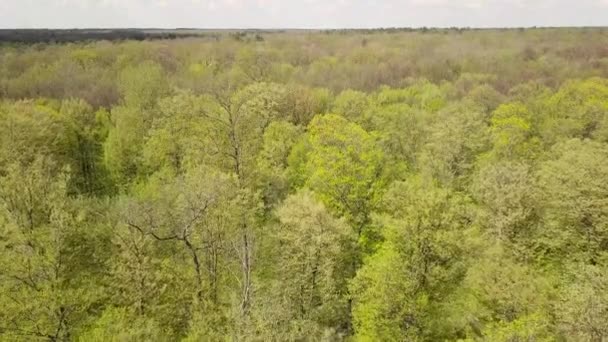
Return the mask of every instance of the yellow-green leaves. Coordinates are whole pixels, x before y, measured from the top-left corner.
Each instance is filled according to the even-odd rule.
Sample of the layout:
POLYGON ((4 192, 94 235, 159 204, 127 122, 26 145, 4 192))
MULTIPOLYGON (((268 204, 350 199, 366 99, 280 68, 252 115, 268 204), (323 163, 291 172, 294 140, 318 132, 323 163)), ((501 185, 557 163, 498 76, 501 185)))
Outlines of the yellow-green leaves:
POLYGON ((124 308, 116 308, 110 307, 104 311, 102 315, 84 332, 77 336, 76 341, 83 342, 100 342, 111 341, 134 342, 146 340, 165 341, 169 340, 166 334, 166 328, 161 328, 158 323, 152 319, 148 319, 124 308))
POLYGON ((593 138, 606 139, 605 131, 606 119, 608 115, 608 81, 598 78, 570 81, 566 83, 552 96, 544 104, 543 111, 542 134, 545 141, 552 142, 557 142, 561 140, 572 138, 593 138))
POLYGON ((542 164, 538 174, 541 200, 539 204, 543 207, 544 221, 545 227, 541 243, 551 251, 550 257, 567 254, 571 260, 585 261, 594 263, 607 258, 605 246, 608 241, 608 180, 608 149, 605 144, 593 141, 573 139, 560 144, 554 147, 549 159, 542 164))
POLYGON ((448 296, 456 289, 465 269, 459 261, 463 258, 465 241, 468 225, 469 206, 465 198, 459 194, 439 187, 419 177, 413 177, 407 181, 394 183, 387 192, 384 199, 385 212, 378 217, 385 240, 377 253, 368 258, 350 286, 354 302, 353 312, 356 336, 360 341, 398 341, 411 339, 441 340, 444 332, 435 320, 442 311, 442 307, 447 304, 448 296))
POLYGON ((153 62, 149 61, 136 66, 129 66, 121 73, 119 86, 122 94, 125 106, 134 107, 143 110, 148 110, 155 106, 157 100, 169 92, 168 84, 161 66, 153 62))
POLYGON ((381 105, 396 103, 404 103, 423 110, 431 112, 435 112, 442 108, 446 105, 446 94, 440 87, 423 79, 419 80, 416 80, 414 84, 409 87, 400 89, 394 89, 387 87, 383 87, 379 93, 375 96, 375 102, 381 105))
POLYGON ((524 104, 517 103, 512 103, 502 104, 492 113, 490 131, 493 147, 484 158, 489 158, 495 160, 527 160, 534 159, 538 153, 540 148, 540 141, 535 135, 536 130, 533 126, 533 120, 538 121, 524 104))
POLYGON ((259 185, 262 190, 265 201, 268 206, 273 206, 283 199, 290 186, 289 182, 288 159, 292 149, 302 134, 302 129, 286 121, 276 121, 269 124, 265 131, 263 138, 263 146, 257 158, 257 169, 256 171, 259 185))
POLYGON ((354 122, 361 124, 363 117, 368 105, 368 98, 365 93, 352 90, 345 90, 337 96, 334 102, 333 107, 333 112, 337 113, 341 115, 354 122))
MULTIPOLYGON (((364 227, 368 222, 370 213, 375 206, 382 187, 381 179, 383 154, 376 144, 376 139, 356 124, 350 122, 342 117, 330 114, 316 117, 310 124, 304 148, 306 152, 303 156, 303 160, 295 160, 291 167, 304 173, 305 184, 317 194, 321 200, 339 216, 345 216, 358 235, 362 234, 364 227)), ((300 153, 301 147, 296 147, 293 153, 300 153)))
POLYGON ((486 233, 496 241, 505 242, 512 241, 518 237, 529 238, 534 224, 535 202, 534 194, 536 190, 534 176, 528 164, 509 161, 504 162, 488 163, 481 165, 473 177, 472 184, 469 190, 479 205, 478 223, 484 228, 486 233))
MULTIPOLYGON (((288 197, 277 211, 278 225, 275 238, 279 242, 280 249, 276 288, 274 295, 283 299, 278 302, 281 307, 276 307, 287 317, 277 317, 277 319, 305 323, 313 328, 307 332, 299 332, 300 337, 312 337, 327 329, 335 327, 336 322, 345 321, 347 314, 347 298, 344 278, 349 260, 352 256, 353 234, 344 220, 334 218, 326 209, 324 205, 316 200, 312 192, 304 190, 288 197)), ((295 330, 290 334, 298 334, 295 330)))
POLYGON ((605 266, 589 265, 579 264, 570 272, 574 274, 572 282, 565 286, 558 303, 556 311, 559 331, 570 337, 576 339, 593 341, 594 340, 600 340, 608 334, 608 298, 606 290, 608 286, 607 271, 605 266))

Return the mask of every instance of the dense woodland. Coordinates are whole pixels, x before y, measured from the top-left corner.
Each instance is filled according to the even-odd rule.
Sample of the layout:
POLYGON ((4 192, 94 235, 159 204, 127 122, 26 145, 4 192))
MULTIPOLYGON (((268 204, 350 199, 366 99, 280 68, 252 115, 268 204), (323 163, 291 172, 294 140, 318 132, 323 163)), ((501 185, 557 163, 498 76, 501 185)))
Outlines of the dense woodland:
POLYGON ((608 28, 582 29, 361 31, 248 33, 171 40, 0 45, 0 341, 608 341, 608 28))
POLYGON ((144 40, 171 39, 202 36, 203 32, 188 31, 182 30, 153 30, 131 29, 84 29, 62 30, 40 29, 0 29, 0 43, 24 43, 28 44, 37 43, 52 43, 83 42, 99 40, 115 41, 126 40, 144 40))

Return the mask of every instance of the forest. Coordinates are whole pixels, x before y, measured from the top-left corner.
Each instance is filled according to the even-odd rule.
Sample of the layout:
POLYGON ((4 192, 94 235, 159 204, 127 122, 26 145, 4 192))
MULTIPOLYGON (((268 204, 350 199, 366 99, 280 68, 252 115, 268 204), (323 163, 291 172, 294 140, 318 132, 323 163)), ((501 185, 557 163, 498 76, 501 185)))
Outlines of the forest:
POLYGON ((608 28, 532 28, 472 30, 452 29, 329 31, 223 32, 198 36, 160 36, 167 39, 95 39, 53 42, 7 41, 0 44, 0 341, 187 341, 458 341, 465 342, 608 341, 608 28))

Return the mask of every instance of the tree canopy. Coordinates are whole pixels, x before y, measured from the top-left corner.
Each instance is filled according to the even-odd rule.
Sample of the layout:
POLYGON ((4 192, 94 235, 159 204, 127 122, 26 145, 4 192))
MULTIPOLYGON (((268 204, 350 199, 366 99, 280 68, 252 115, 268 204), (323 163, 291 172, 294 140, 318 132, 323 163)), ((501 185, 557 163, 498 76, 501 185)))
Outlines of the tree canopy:
POLYGON ((219 35, 166 40, 23 44, 0 44, 0 341, 607 341, 608 337, 608 39, 605 28, 587 29, 307 31, 219 35))

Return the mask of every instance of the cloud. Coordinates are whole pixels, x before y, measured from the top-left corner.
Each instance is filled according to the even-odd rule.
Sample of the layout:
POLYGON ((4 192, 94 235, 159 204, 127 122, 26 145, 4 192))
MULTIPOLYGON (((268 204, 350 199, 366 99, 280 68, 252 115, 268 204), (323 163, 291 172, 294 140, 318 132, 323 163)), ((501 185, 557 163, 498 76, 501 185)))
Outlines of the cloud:
POLYGON ((476 8, 480 8, 484 6, 487 1, 483 0, 451 0, 453 1, 447 0, 410 0, 410 4, 414 6, 444 7, 453 7, 476 8))
POLYGON ((608 0, 388 0, 0 0, 0 27, 8 28, 19 27, 42 27, 59 28, 82 27, 169 27, 235 28, 244 27, 276 28, 281 27, 292 28, 381 27, 397 26, 408 27, 435 26, 443 27, 456 26, 487 27, 520 26, 573 26, 608 25, 608 0))

